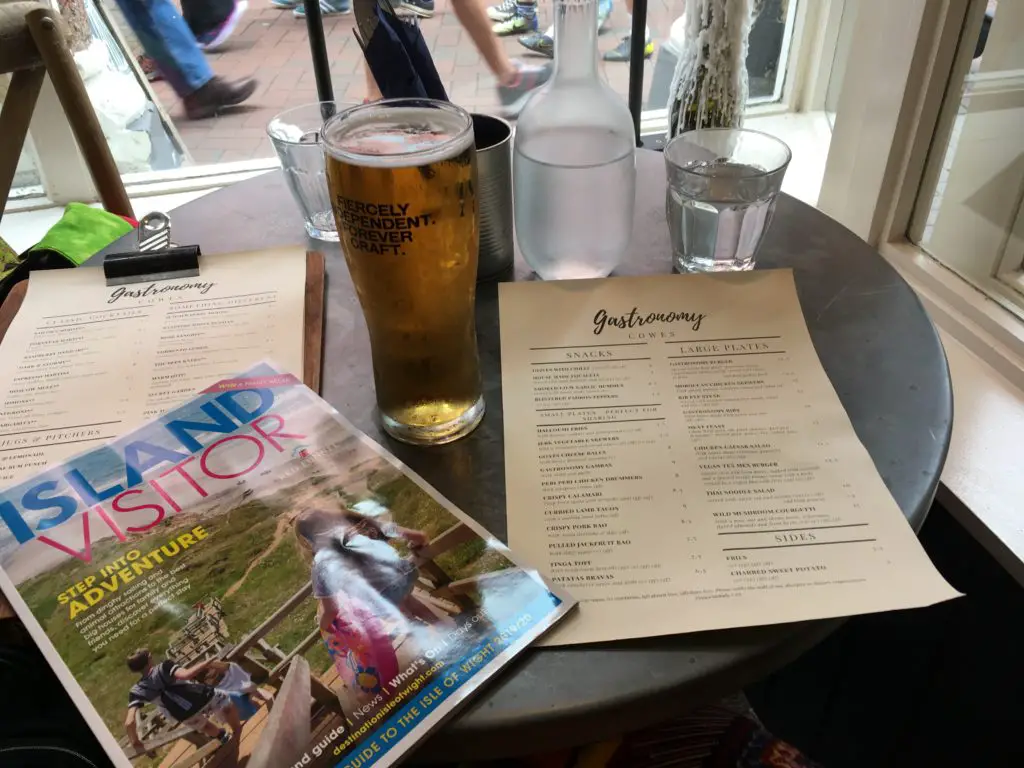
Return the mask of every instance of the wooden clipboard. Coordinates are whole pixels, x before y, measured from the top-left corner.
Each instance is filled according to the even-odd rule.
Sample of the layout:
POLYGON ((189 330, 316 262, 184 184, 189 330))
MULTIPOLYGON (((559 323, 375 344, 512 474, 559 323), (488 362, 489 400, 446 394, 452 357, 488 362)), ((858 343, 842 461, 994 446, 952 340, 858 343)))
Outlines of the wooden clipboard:
MULTIPOLYGON (((325 255, 317 251, 306 251, 306 275, 304 309, 303 352, 303 382, 315 392, 320 393, 323 353, 324 309, 326 283, 325 255)), ((2 317, 2 306, 0 306, 0 317, 2 317)))
MULTIPOLYGON (((323 341, 324 308, 326 279, 325 257, 323 253, 316 251, 306 251, 306 274, 304 308, 303 353, 303 363, 302 380, 309 388, 319 393, 321 384, 323 341)), ((28 286, 28 281, 24 280, 12 288, 6 299, 0 306, 0 342, 1 342, 24 300, 28 286)))

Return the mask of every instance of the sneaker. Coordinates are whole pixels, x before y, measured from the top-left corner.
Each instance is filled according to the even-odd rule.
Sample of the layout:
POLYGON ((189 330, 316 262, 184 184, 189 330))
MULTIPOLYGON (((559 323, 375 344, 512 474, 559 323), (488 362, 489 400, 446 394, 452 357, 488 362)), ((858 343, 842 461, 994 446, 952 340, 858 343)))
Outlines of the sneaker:
POLYGON ((515 84, 507 85, 498 85, 497 89, 500 103, 500 113, 507 118, 516 118, 522 110, 531 94, 549 80, 551 73, 551 65, 537 66, 527 65, 514 60, 519 75, 515 84))
MULTIPOLYGON (((350 0, 319 0, 319 5, 322 16, 343 15, 351 13, 351 5, 350 0)), ((304 5, 300 3, 295 6, 292 12, 295 18, 305 19, 306 15, 304 5)))
POLYGON ((156 82, 164 79, 158 65, 154 59, 147 55, 138 55, 137 61, 142 72, 149 82, 156 82))
MULTIPOLYGON (((613 62, 629 62, 631 53, 631 35, 625 35, 617 46, 603 54, 603 60, 613 62)), ((644 59, 650 59, 654 52, 654 45, 652 40, 647 39, 644 49, 644 59)))
POLYGON ((271 7, 287 10, 291 10, 301 5, 301 0, 270 0, 271 7))
MULTIPOLYGON (((533 33, 520 37, 518 42, 530 51, 552 59, 554 55, 553 42, 554 26, 550 26, 542 33, 533 33)), ((613 8, 612 0, 600 0, 598 8, 598 33, 601 34, 606 28, 613 8)))
POLYGON ((537 31, 538 27, 538 23, 536 13, 529 17, 519 14, 518 9, 513 15, 504 21, 498 22, 493 25, 493 31, 498 36, 504 36, 519 35, 537 31))
POLYGON ((553 43, 553 38, 546 33, 536 32, 530 34, 524 35, 518 38, 519 44, 533 52, 548 58, 553 58, 554 54, 553 43))
POLYGON ((197 120, 215 116, 225 109, 241 104, 253 94, 257 86, 256 80, 251 78, 245 79, 235 82, 229 82, 219 77, 215 76, 199 89, 184 97, 184 105, 187 118, 191 120, 197 120))
POLYGON ((249 6, 247 0, 236 0, 231 11, 225 20, 216 28, 197 37, 197 42, 201 50, 209 52, 215 52, 224 44, 235 30, 239 22, 249 6))
POLYGON ((501 22, 507 20, 516 14, 517 4, 517 0, 504 0, 498 5, 487 6, 486 13, 489 19, 495 22, 501 22))
POLYGON ((420 18, 432 18, 435 13, 435 5, 434 0, 399 0, 401 1, 393 4, 397 13, 405 13, 416 16, 420 18))

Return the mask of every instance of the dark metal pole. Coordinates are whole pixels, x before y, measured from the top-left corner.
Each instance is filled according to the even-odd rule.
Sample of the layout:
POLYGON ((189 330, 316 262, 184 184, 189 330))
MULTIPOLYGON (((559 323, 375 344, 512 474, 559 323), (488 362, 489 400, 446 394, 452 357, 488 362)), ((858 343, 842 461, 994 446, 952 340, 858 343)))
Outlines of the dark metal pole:
POLYGON ((628 103, 633 119, 636 144, 639 148, 642 144, 640 136, 640 122, 642 109, 644 65, 645 61, 647 5, 647 0, 634 0, 632 12, 632 29, 631 34, 628 103))
POLYGON ((319 0, 304 0, 304 5, 310 50, 313 62, 314 73, 319 101, 333 101, 334 97, 321 14, 319 0))

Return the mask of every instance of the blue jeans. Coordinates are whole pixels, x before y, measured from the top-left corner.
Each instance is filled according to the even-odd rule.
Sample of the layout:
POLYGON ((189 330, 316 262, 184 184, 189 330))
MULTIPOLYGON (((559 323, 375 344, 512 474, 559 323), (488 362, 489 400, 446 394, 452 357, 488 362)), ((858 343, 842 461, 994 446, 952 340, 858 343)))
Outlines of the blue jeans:
POLYGON ((147 54, 155 60, 161 73, 179 96, 185 97, 204 85, 213 77, 213 73, 193 34, 177 8, 170 0, 116 0, 127 22, 139 40, 147 54))

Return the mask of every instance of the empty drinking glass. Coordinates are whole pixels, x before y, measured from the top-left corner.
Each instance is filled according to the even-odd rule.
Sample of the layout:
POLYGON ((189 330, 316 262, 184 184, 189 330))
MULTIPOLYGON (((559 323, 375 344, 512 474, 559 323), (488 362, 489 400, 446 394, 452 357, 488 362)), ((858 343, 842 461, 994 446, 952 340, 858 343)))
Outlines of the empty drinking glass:
POLYGON ((327 118, 352 106, 333 102, 319 102, 291 108, 275 116, 268 125, 267 131, 281 162, 288 185, 302 213, 306 231, 312 238, 337 242, 339 238, 327 186, 323 149, 320 140, 320 131, 327 118))
POLYGON ((664 151, 668 179, 666 210, 676 267, 685 272, 739 271, 753 269, 757 250, 769 225, 791 152, 784 142, 759 131, 736 129, 702 129, 681 134, 671 141, 664 151))

